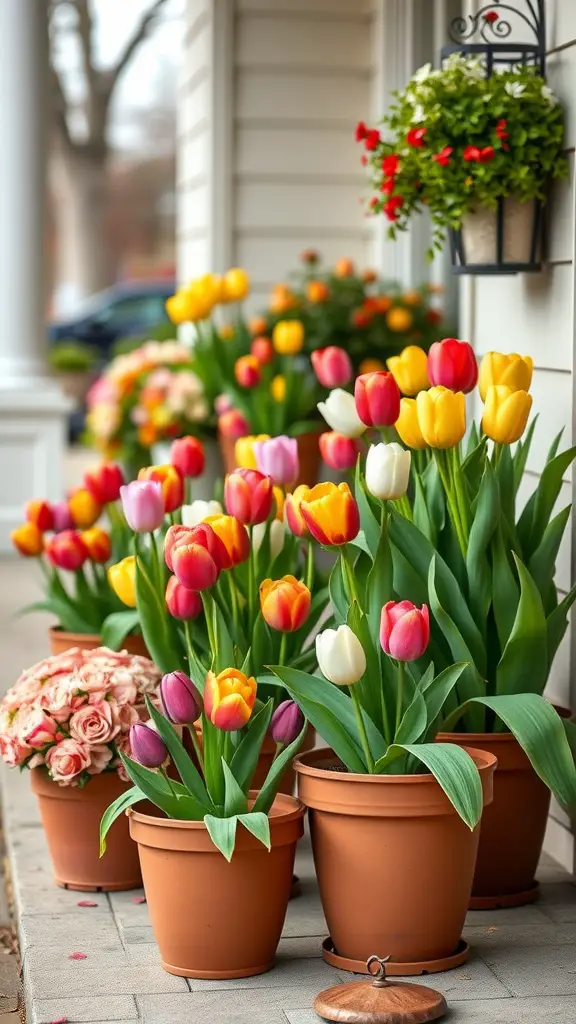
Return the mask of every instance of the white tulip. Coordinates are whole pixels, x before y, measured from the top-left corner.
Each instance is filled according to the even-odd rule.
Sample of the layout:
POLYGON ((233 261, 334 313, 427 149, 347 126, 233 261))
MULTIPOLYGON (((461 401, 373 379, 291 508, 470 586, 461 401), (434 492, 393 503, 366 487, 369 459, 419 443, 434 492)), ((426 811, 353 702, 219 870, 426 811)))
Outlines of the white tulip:
POLYGON ((393 500, 402 497, 406 492, 409 480, 411 461, 411 452, 402 448, 398 443, 394 442, 388 444, 380 443, 371 446, 367 454, 365 474, 367 487, 371 494, 382 500, 393 500))
MULTIPOLYGON (((286 530, 283 522, 275 519, 270 523, 270 550, 271 560, 275 559, 282 549, 284 544, 286 530)), ((263 522, 254 525, 252 529, 252 544, 254 552, 258 552, 263 542, 267 526, 267 522, 263 522)))
POLYGON ((196 499, 189 505, 183 505, 181 510, 182 524, 189 528, 193 528, 210 516, 223 514, 223 509, 221 503, 215 500, 210 500, 196 499))
POLYGON ((354 396, 340 388, 331 391, 325 402, 318 402, 317 407, 328 424, 333 430, 351 438, 359 437, 366 429, 366 425, 361 420, 357 412, 354 396))
POLYGON ((328 629, 318 634, 316 638, 316 655, 320 669, 325 678, 339 686, 351 685, 357 682, 364 674, 366 670, 366 658, 364 650, 357 636, 347 624, 339 625, 338 630, 328 629))

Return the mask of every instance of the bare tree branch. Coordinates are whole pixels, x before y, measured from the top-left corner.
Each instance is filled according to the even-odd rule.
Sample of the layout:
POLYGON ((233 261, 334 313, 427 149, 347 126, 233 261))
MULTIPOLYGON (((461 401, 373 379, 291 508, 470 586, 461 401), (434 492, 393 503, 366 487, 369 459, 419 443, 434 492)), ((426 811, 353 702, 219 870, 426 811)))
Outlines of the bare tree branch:
POLYGON ((110 73, 109 84, 110 95, 111 94, 120 76, 130 61, 136 50, 146 37, 150 27, 166 0, 156 0, 151 6, 142 16, 131 38, 127 41, 126 45, 115 66, 110 73))

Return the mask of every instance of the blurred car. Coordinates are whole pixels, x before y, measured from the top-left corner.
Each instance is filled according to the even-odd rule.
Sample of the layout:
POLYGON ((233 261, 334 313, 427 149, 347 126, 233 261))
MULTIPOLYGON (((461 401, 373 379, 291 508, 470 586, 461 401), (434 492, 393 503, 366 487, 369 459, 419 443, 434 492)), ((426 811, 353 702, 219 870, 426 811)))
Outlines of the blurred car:
POLYGON ((72 339, 87 343, 98 351, 99 361, 104 362, 108 360, 111 348, 118 339, 141 336, 145 337, 147 330, 169 321, 165 309, 165 301, 175 291, 175 280, 164 279, 160 281, 123 283, 91 296, 80 309, 78 315, 65 321, 53 323, 48 328, 48 344, 72 339))

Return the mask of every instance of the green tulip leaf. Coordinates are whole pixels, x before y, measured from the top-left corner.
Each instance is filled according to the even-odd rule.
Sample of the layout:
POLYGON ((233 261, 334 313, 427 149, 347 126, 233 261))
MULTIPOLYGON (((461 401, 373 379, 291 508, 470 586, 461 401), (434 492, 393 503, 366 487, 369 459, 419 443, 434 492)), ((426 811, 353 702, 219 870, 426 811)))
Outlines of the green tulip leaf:
POLYGON ((565 634, 568 624, 568 620, 567 616, 570 609, 576 598, 576 584, 570 591, 548 616, 546 624, 547 628, 547 649, 549 669, 550 669, 559 646, 565 634))
POLYGON ((203 819, 211 839, 215 847, 221 852, 228 862, 230 862, 234 851, 237 825, 237 818, 235 815, 231 817, 216 817, 207 813, 203 819))
POLYGON ((270 824, 267 814, 260 812, 253 812, 238 814, 238 821, 260 842, 265 846, 269 852, 271 849, 270 824))
POLYGON ((401 749, 409 753, 426 766, 437 781, 461 818, 471 830, 476 826, 481 817, 483 802, 482 785, 477 767, 468 752, 455 744, 445 743, 424 743, 420 744, 400 744, 401 749))
POLYGON ((380 539, 380 525, 372 509, 371 505, 366 493, 361 471, 361 461, 359 458, 356 463, 355 484, 355 496, 359 511, 361 526, 369 552, 374 559, 378 550, 380 539))
POLYGON ((100 852, 99 856, 102 857, 106 850, 106 837, 111 827, 118 817, 122 814, 131 806, 140 801, 145 799, 145 794, 140 790, 138 786, 135 786, 123 793, 106 809, 100 823, 100 852))
POLYGON ((492 587, 491 570, 487 554, 487 550, 499 520, 501 511, 498 485, 490 463, 486 462, 476 502, 474 517, 470 531, 466 559, 466 567, 471 610, 477 623, 485 623, 490 608, 492 587))
POLYGON ((525 559, 529 560, 540 544, 551 518, 554 507, 561 489, 564 474, 576 456, 576 445, 554 457, 545 467, 539 479, 537 487, 527 502, 518 522, 518 534, 522 545, 522 549, 525 559))
POLYGON ((137 609, 125 609, 127 610, 112 613, 107 616, 102 625, 101 632, 101 639, 102 645, 116 651, 121 649, 121 646, 127 635, 133 631, 139 624, 139 615, 137 609))
POLYGON ((267 814, 271 807, 277 794, 280 782, 285 771, 290 765, 300 749, 304 740, 307 730, 307 723, 305 723, 301 731, 294 741, 282 750, 278 756, 274 759, 253 806, 252 813, 262 812, 267 814))
POLYGON ((428 731, 425 738, 431 742, 435 737, 430 734, 430 730, 442 714, 446 703, 462 674, 467 667, 467 663, 460 663, 448 667, 424 685, 420 683, 419 688, 425 702, 427 717, 428 731))
POLYGON ((548 677, 547 633, 546 620, 541 598, 537 586, 522 562, 514 555, 520 583, 520 598, 513 627, 496 670, 496 691, 500 694, 523 693, 529 691, 542 694, 548 677))
POLYGON ((492 557, 492 606, 500 648, 504 649, 512 630, 519 601, 519 587, 511 566, 508 552, 503 537, 503 524, 499 523, 492 539, 491 547, 492 557))
POLYGON ((173 724, 156 708, 147 695, 145 699, 150 717, 154 723, 159 734, 165 744, 184 785, 193 797, 203 806, 204 810, 212 810, 212 804, 203 780, 178 735, 173 724))
POLYGON ((235 777, 224 757, 221 757, 225 788, 224 811, 225 816, 229 817, 242 814, 248 812, 248 802, 246 796, 235 777))
POLYGON ((270 698, 255 716, 253 715, 232 757, 230 764, 231 770, 243 791, 247 792, 255 772, 261 747, 268 730, 273 711, 273 702, 270 698))
POLYGON ((560 546, 570 515, 572 506, 568 505, 549 522, 540 543, 530 558, 528 564, 528 569, 538 588, 548 615, 555 606, 547 607, 546 601, 550 586, 554 581, 556 570, 556 562, 560 546))
POLYGON ((412 700, 406 709, 400 722, 399 727, 394 737, 394 744, 415 743, 423 736, 426 730, 427 722, 427 712, 425 699, 420 691, 416 689, 412 700))

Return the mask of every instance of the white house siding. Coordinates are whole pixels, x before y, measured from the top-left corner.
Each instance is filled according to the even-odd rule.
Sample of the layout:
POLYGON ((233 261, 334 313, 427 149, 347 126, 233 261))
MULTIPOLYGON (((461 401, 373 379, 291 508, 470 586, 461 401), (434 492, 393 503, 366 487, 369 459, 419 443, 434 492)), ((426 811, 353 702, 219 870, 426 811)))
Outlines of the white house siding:
MULTIPOLYGON (((510 277, 476 278, 466 293, 464 319, 479 357, 489 350, 516 351, 533 357, 535 366, 533 385, 534 409, 539 419, 526 477, 520 490, 523 503, 536 484, 553 437, 563 428, 562 446, 572 445, 574 439, 575 283, 574 252, 576 228, 575 218, 574 149, 576 142, 576 5, 573 0, 547 0, 548 38, 547 74, 550 85, 559 93, 566 110, 566 145, 570 166, 569 180, 556 184, 548 212, 548 261, 543 273, 510 277)), ((576 684, 572 669, 575 649, 575 631, 573 627, 563 642, 552 671, 547 695, 563 706, 574 707, 576 700, 576 684)), ((569 821, 560 808, 554 805, 547 835, 547 849, 573 869, 574 844, 569 821)), ((560 551, 558 563, 558 581, 561 594, 565 593, 575 578, 570 527, 560 551)), ((573 474, 568 471, 557 506, 557 511, 573 501, 573 474)), ((523 0, 512 0, 516 5, 523 6, 523 0)))

